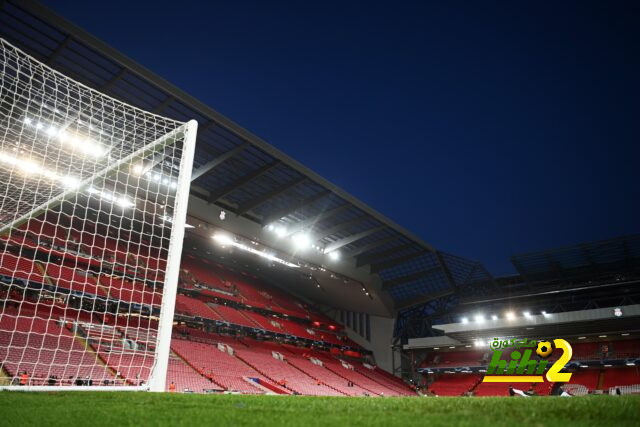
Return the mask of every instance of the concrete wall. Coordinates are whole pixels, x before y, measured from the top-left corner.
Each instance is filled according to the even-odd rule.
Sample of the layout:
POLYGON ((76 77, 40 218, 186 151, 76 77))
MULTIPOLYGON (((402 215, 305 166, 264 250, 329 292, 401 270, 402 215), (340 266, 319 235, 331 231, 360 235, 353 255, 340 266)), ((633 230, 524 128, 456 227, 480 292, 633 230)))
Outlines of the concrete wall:
POLYGON ((350 338, 361 346, 373 352, 377 365, 391 373, 392 371, 392 351, 391 346, 392 342, 395 319, 391 318, 376 316, 371 315, 370 320, 371 342, 368 341, 348 327, 345 326, 345 331, 350 338))

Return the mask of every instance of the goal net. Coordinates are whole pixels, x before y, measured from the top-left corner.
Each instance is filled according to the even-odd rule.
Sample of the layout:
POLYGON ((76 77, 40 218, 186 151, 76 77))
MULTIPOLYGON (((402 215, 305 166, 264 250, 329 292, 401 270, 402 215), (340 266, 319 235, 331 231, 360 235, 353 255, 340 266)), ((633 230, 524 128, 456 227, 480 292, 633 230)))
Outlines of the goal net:
POLYGON ((164 390, 197 123, 181 123, 136 108, 95 91, 51 69, 0 38, 0 387, 30 389, 71 388, 76 389, 107 388, 164 390))

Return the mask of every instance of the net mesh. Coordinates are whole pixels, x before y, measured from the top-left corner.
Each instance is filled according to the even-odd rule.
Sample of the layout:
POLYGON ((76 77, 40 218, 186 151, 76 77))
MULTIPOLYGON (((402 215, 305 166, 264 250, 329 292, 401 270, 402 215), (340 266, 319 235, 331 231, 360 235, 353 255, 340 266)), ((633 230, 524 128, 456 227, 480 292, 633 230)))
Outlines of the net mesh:
POLYGON ((181 224, 178 191, 189 179, 191 164, 185 153, 185 142, 190 131, 187 125, 140 110, 97 92, 53 70, 0 39, 0 360, 0 385, 103 385, 138 386, 147 384, 158 359, 158 318, 164 307, 175 301, 163 301, 163 290, 167 288, 167 261, 179 262, 179 245, 170 245, 177 224, 181 224))

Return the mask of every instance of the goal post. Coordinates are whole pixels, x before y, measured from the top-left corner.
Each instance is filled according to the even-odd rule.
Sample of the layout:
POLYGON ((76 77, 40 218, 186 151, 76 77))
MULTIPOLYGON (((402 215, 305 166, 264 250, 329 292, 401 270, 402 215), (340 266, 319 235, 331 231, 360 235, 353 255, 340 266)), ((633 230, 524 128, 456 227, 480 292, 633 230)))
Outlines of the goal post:
POLYGON ((164 390, 169 359, 171 334, 197 128, 196 120, 183 123, 139 109, 96 91, 54 70, 0 38, 0 388, 40 390, 164 390))

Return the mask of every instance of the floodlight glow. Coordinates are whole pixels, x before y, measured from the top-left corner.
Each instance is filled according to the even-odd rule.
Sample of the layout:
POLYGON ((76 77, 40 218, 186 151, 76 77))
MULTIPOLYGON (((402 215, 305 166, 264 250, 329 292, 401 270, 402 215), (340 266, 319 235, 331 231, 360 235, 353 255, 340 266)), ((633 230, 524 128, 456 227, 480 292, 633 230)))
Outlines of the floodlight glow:
POLYGON ((493 315, 491 316, 492 320, 496 321, 494 320, 498 320, 498 316, 497 315, 493 315))
POLYGON ((223 246, 233 245, 234 241, 229 235, 216 233, 213 237, 214 240, 218 243, 223 246))
POLYGON ((274 226, 271 224, 270 223, 267 227, 268 232, 269 231, 273 231, 274 230, 274 226))
POLYGON ((582 340, 587 338, 584 336, 578 337, 579 340, 582 340))
POLYGON ((508 312, 505 314, 505 318, 510 321, 515 320, 516 317, 514 313, 512 312, 508 312))
POLYGON ((287 230, 285 227, 281 226, 277 226, 275 229, 275 233, 277 237, 281 238, 286 236, 287 234, 287 230))
POLYGON ((462 317, 464 318, 461 318, 461 323, 466 324, 468 323, 468 319, 466 317, 462 317))
POLYGON ((297 249, 304 249, 310 246, 311 240, 308 234, 307 234, 303 232, 298 232, 300 233, 296 233, 292 238, 292 240, 297 249))
POLYGON ((474 319, 475 319, 476 323, 480 323, 480 324, 485 322, 485 319, 483 315, 481 314, 477 314, 479 315, 476 315, 474 319))
POLYGON ((137 164, 132 167, 132 172, 136 175, 142 175, 144 169, 143 165, 139 164, 137 164))
POLYGON ((481 347, 485 345, 483 340, 476 340, 474 344, 475 344, 475 347, 481 347))
POLYGON ((212 238, 217 242, 223 246, 232 246, 245 251, 269 260, 273 262, 277 263, 293 268, 298 268, 298 265, 295 264, 282 259, 270 253, 256 249, 235 241, 232 237, 226 234, 220 233, 216 233, 212 238))
POLYGON ((531 315, 529 311, 524 311, 523 314, 524 317, 529 318, 531 317, 531 315))
POLYGON ((545 311, 541 311, 541 313, 544 317, 548 317, 552 315, 550 314, 545 311))
POLYGON ((129 200, 125 197, 119 197, 114 200, 116 204, 124 208, 130 207, 134 205, 134 203, 129 200))
POLYGON ((102 199, 113 203, 123 208, 135 206, 135 202, 131 200, 125 195, 121 195, 113 193, 106 191, 102 191, 92 186, 86 189, 90 194, 98 197, 102 199))
POLYGON ((0 163, 6 164, 8 168, 15 167, 28 177, 34 177, 41 176, 52 181, 56 181, 68 188, 75 188, 80 184, 80 180, 78 178, 71 176, 61 175, 51 170, 44 168, 37 162, 31 159, 21 159, 12 154, 0 152, 0 163))
POLYGON ((61 182, 62 180, 63 185, 68 188, 76 188, 80 185, 80 181, 76 178, 71 176, 63 176, 61 182))
POLYGON ((330 259, 334 261, 336 261, 340 259, 340 252, 338 251, 333 251, 328 254, 330 259))

